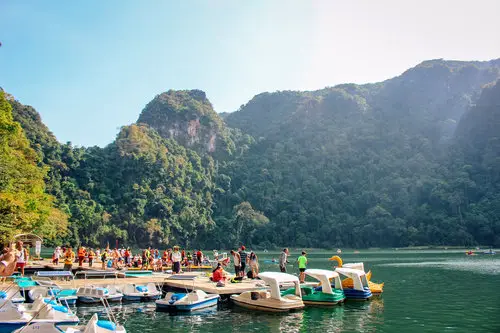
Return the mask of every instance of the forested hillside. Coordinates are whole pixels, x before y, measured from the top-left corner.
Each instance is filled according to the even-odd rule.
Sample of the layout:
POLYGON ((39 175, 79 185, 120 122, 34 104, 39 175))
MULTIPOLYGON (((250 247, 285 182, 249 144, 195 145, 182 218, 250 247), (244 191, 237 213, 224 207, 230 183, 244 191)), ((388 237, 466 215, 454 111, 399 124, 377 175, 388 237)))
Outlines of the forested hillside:
POLYGON ((68 233, 57 236, 54 241, 103 245, 107 242, 141 246, 179 243, 183 245, 222 248, 242 243, 267 248, 279 246, 326 247, 393 247, 434 244, 459 245, 500 245, 500 125, 499 96, 500 60, 485 62, 465 62, 432 60, 424 62, 395 78, 379 83, 363 85, 346 84, 311 92, 288 91, 259 94, 236 112, 219 117, 202 90, 170 91, 158 95, 145 107, 136 124, 122 127, 115 141, 106 147, 81 148, 59 143, 42 122, 34 109, 11 99, 14 118, 23 128, 37 156, 37 167, 46 172, 45 192, 54 198, 51 207, 67 215, 69 223, 68 233))

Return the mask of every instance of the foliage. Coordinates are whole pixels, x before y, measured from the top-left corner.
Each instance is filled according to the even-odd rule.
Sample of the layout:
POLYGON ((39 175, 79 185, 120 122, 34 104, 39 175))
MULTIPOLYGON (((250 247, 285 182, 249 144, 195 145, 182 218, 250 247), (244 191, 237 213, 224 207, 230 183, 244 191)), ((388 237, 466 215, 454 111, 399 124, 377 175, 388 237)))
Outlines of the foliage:
POLYGON ((59 233, 64 233, 67 225, 67 218, 65 214, 57 209, 53 205, 54 198, 44 192, 45 188, 44 178, 46 174, 46 169, 37 165, 38 157, 36 153, 31 147, 20 125, 13 120, 11 104, 5 99, 4 91, 0 91, 0 232, 0 243, 7 243, 16 233, 33 232, 50 239, 55 237, 59 233))
MULTIPOLYGON (((46 201, 55 212, 64 211, 69 217, 68 234, 56 236, 54 241, 100 245, 119 243, 134 246, 163 246, 179 244, 189 247, 227 248, 241 244, 267 248, 282 246, 318 247, 397 247, 413 245, 500 245, 500 117, 499 84, 491 83, 500 78, 500 60, 485 62, 463 62, 432 60, 423 63, 397 77, 380 83, 364 85, 346 84, 308 92, 287 91, 259 94, 236 112, 219 117, 202 91, 167 91, 155 97, 143 110, 136 124, 122 127, 115 141, 106 147, 74 147, 70 143, 60 144, 44 125, 34 109, 11 100, 14 116, 26 132, 34 151, 25 144, 4 148, 24 151, 26 169, 45 179, 46 191, 56 198, 46 201)), ((5 139, 18 125, 5 117, 1 135, 5 139)), ((49 199, 38 179, 35 192, 49 199)), ((0 174, 12 180, 14 176, 4 166, 0 174)), ((53 233, 49 223, 46 232, 53 233)))

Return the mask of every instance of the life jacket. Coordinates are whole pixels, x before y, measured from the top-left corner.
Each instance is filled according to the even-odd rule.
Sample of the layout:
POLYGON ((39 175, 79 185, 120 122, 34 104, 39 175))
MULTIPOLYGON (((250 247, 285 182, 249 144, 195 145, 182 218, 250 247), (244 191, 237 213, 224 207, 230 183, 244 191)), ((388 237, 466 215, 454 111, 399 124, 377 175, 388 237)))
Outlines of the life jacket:
POLYGON ((92 251, 90 251, 88 255, 89 260, 90 259, 93 259, 95 255, 96 254, 92 251))
POLYGON ((66 252, 65 257, 64 263, 67 264, 72 264, 74 259, 74 255, 75 255, 73 251, 69 251, 71 252, 66 252))
POLYGON ((83 249, 79 249, 78 252, 78 256, 80 257, 84 257, 85 255, 85 250, 83 249))

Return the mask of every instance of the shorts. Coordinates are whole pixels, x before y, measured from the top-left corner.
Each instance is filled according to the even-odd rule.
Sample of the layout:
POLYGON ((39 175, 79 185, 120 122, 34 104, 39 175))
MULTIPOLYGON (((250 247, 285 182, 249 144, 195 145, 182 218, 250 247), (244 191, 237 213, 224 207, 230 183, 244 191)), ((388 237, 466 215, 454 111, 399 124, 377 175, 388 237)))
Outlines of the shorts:
POLYGON ((238 274, 241 270, 241 266, 238 265, 238 266, 235 265, 234 269, 235 267, 235 274, 238 275, 238 274))
POLYGON ((71 271, 72 267, 72 264, 64 264, 64 266, 63 270, 67 271, 71 271))
POLYGON ((240 272, 245 272, 246 265, 247 264, 242 262, 240 266, 240 272))
POLYGON ((305 272, 306 268, 299 268, 299 271, 302 272, 300 273, 305 272))
POLYGON ((24 268, 26 264, 27 263, 19 263, 19 261, 16 265, 17 268, 24 268))
POLYGON ((179 273, 180 271, 180 262, 173 262, 173 272, 175 273, 179 273))

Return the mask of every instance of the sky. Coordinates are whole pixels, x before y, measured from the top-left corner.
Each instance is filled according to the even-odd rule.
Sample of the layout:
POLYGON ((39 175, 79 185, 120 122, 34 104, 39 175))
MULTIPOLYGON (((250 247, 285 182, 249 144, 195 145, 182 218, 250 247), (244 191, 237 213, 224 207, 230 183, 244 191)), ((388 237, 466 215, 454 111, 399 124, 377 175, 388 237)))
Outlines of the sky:
POLYGON ((156 0, 140 1, 126 0, 46 1, 0 0, 0 86, 22 103, 34 106, 44 122, 62 143, 69 141, 78 146, 107 145, 113 141, 120 127, 135 122, 143 108, 154 96, 170 89, 199 89, 204 90, 217 112, 233 112, 260 92, 284 90, 314 90, 343 83, 365 83, 381 81, 398 75, 425 60, 439 58, 459 60, 488 60, 500 57, 500 1, 397 0, 335 1, 254 0, 250 1, 220 0, 178 1, 156 0))

